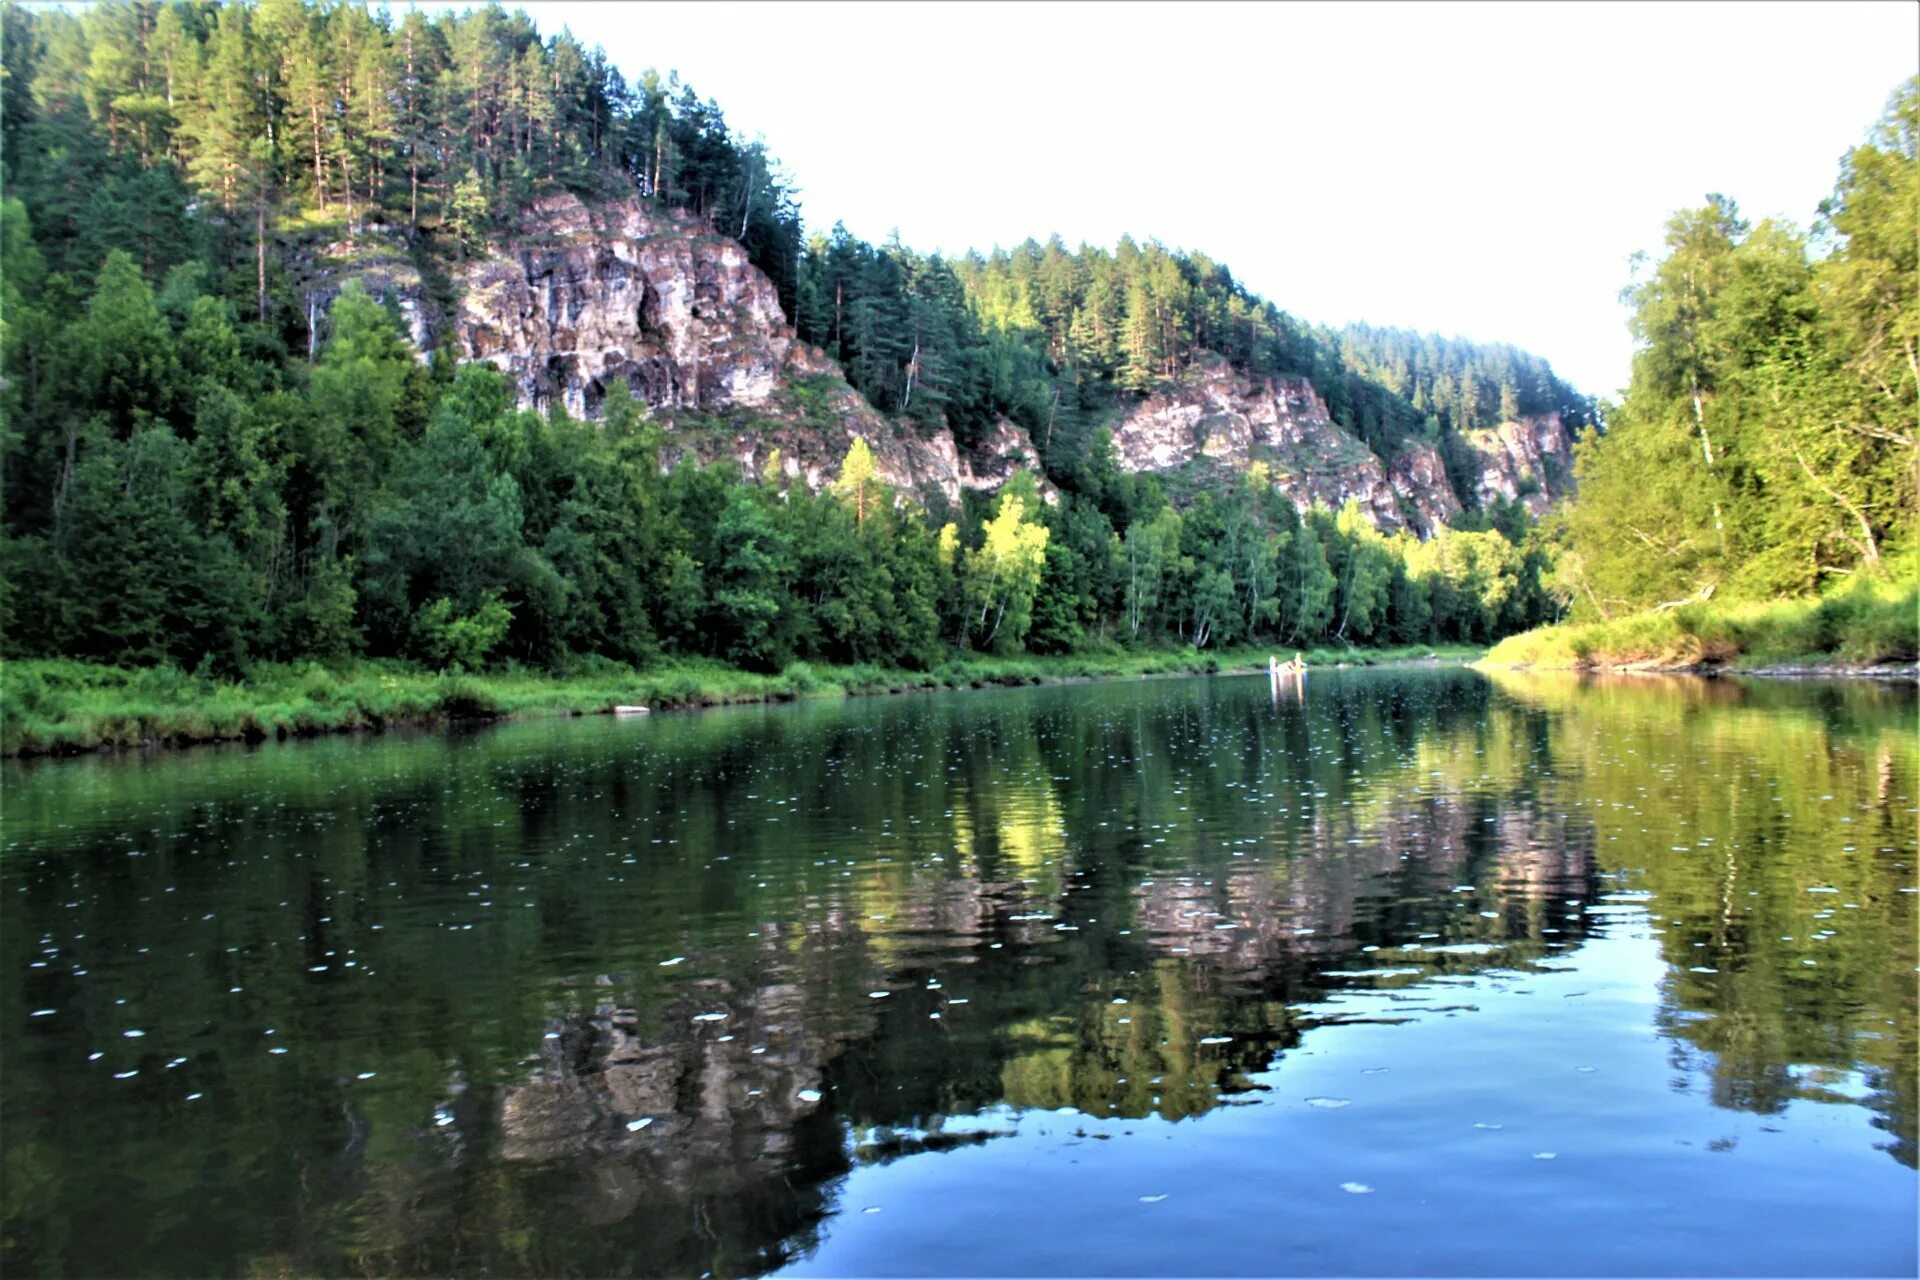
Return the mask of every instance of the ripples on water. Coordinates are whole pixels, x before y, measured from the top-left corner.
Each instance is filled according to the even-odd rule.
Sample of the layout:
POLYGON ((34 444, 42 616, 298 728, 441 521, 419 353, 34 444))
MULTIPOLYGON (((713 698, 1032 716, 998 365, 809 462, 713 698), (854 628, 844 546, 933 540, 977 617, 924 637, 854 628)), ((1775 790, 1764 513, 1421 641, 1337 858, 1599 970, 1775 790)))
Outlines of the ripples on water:
POLYGON ((784 1266, 801 1273, 1912 1273, 1915 1262, 1915 701, 1912 688, 1500 677, 1438 671, 1315 675, 1302 695, 1274 698, 1264 678, 1147 682, 768 708, 9 768, 4 776, 4 1268, 11 1274, 752 1274, 784 1266))

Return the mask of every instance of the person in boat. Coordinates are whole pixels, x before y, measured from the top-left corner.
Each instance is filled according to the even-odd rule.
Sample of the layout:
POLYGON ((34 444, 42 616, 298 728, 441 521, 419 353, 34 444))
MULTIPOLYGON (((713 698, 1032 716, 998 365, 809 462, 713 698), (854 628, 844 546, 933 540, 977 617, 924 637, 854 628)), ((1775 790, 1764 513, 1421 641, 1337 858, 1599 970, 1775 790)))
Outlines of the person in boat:
POLYGON ((1302 654, 1296 652, 1296 658, 1285 663, 1280 663, 1276 658, 1270 657, 1269 664, 1270 674, 1275 678, 1288 678, 1301 676, 1305 673, 1306 665, 1302 654))

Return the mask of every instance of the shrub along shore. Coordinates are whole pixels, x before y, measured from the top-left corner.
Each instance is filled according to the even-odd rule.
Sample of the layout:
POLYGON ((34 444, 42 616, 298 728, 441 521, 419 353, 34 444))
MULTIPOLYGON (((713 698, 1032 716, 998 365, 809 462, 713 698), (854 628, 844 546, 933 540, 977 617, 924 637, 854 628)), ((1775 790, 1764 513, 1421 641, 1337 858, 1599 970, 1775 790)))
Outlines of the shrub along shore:
MULTIPOLYGON (((237 681, 164 667, 130 668, 61 660, 8 661, 0 673, 0 756, 28 756, 314 736, 329 733, 543 716, 609 713, 617 706, 640 705, 654 711, 715 705, 1195 673, 1264 670, 1271 648, 1225 650, 1163 649, 1049 656, 967 657, 922 672, 867 665, 826 666, 795 662, 776 674, 747 672, 709 660, 681 660, 641 669, 603 662, 566 676, 519 669, 480 674, 439 673, 396 662, 258 665, 237 681)), ((1306 650, 1309 666, 1366 665, 1433 660, 1465 663, 1483 654, 1476 646, 1416 646, 1399 648, 1306 650)))
POLYGON ((1920 580, 1862 581, 1818 598, 1730 604, 1707 601, 1590 624, 1546 626, 1513 636, 1495 645, 1478 666, 1546 669, 1724 671, 1758 674, 1839 673, 1884 670, 1891 664, 1913 664, 1920 656, 1920 580))

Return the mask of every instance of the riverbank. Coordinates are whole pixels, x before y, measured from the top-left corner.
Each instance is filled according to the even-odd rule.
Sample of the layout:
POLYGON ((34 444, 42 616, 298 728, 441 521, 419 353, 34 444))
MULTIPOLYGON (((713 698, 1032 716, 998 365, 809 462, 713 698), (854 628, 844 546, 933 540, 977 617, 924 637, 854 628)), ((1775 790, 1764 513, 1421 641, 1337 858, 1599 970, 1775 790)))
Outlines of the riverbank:
MULTIPOLYGON (((25 660, 6 663, 0 673, 0 756, 35 756, 232 741, 260 741, 392 728, 545 716, 611 713, 616 706, 640 705, 654 711, 728 704, 1165 675, 1264 670, 1271 648, 1220 651, 1170 650, 1118 651, 1055 656, 967 657, 924 672, 865 665, 827 666, 796 663, 775 674, 747 672, 706 660, 677 661, 639 669, 606 662, 570 676, 523 670, 464 675, 439 674, 403 664, 366 662, 338 666, 261 664, 236 681, 162 668, 125 668, 61 660, 25 660)), ((1436 660, 1466 663, 1482 654, 1479 648, 1418 646, 1395 649, 1306 651, 1310 667, 1436 660)))
POLYGON ((1912 675, 1920 652, 1920 582, 1911 581, 1863 583, 1814 599, 1728 604, 1704 602, 1596 623, 1542 627, 1499 642, 1477 666, 1612 671, 1660 671, 1781 676, 1846 675, 1912 675))

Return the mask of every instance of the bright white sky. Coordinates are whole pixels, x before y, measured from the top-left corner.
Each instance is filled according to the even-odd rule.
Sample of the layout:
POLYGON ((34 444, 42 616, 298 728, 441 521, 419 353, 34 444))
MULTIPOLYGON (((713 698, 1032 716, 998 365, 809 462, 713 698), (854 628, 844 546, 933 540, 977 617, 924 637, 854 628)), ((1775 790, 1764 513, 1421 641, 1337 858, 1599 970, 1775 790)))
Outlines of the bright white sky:
POLYGON ((524 3, 547 35, 566 25, 587 45, 601 44, 630 79, 647 67, 678 70, 743 135, 762 135, 797 187, 809 230, 839 222, 876 243, 896 227, 908 246, 954 254, 1048 236, 1110 246, 1124 233, 1210 254, 1256 292, 1310 323, 1361 321, 1511 343, 1541 354, 1582 391, 1610 395, 1625 383, 1632 351, 1619 298, 1635 250, 1658 251, 1665 219, 1715 190, 1733 197, 1751 220, 1780 215, 1806 227, 1833 186, 1842 154, 1867 136, 1897 85, 1920 70, 1920 8, 1908 0, 1808 3, 1159 4, 1155 3, 524 3))

